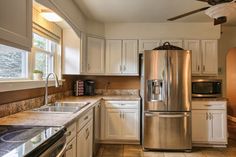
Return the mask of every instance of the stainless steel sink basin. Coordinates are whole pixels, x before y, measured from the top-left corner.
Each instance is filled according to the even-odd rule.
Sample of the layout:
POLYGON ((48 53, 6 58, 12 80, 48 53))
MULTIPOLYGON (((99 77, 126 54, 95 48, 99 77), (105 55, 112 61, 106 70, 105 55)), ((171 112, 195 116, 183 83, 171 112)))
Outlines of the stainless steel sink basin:
POLYGON ((45 105, 39 108, 37 108, 30 111, 39 112, 43 112, 50 113, 48 112, 59 113, 73 113, 77 112, 83 108, 84 107, 90 104, 89 102, 77 102, 79 103, 75 102, 55 102, 57 103, 45 105))

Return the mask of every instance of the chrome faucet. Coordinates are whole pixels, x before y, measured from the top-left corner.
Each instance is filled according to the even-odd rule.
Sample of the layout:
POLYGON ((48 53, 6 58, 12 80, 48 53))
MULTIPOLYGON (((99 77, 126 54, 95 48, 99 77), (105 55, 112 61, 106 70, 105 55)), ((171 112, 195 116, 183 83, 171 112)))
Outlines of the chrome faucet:
POLYGON ((48 103, 48 82, 50 75, 53 75, 55 83, 55 87, 59 87, 59 83, 57 75, 54 73, 49 73, 46 78, 45 89, 45 105, 49 104, 48 103))

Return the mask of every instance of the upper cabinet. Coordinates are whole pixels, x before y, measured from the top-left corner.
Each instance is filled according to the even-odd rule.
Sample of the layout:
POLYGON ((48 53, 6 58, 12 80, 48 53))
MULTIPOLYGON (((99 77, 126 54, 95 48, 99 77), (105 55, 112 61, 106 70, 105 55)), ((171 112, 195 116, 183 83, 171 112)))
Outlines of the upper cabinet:
POLYGON ((217 40, 203 40, 201 41, 202 49, 202 73, 205 74, 213 75, 217 75, 218 71, 218 47, 217 40))
POLYGON ((106 74, 111 75, 131 75, 133 76, 138 75, 138 52, 137 45, 138 47, 137 40, 106 40, 106 74))
POLYGON ((152 50, 157 47, 160 46, 161 41, 159 40, 139 40, 139 52, 142 53, 146 50, 152 50))
POLYGON ((105 49, 104 45, 105 45, 104 39, 96 38, 92 37, 88 37, 87 40, 87 63, 86 61, 87 73, 90 74, 103 74, 104 72, 104 50, 105 52, 104 47, 105 49))
POLYGON ((0 3, 0 41, 6 44, 20 48, 30 51, 32 46, 32 0, 1 0, 0 3))
POLYGON ((67 29, 63 29, 63 70, 63 74, 73 75, 80 74, 84 72, 84 64, 85 58, 84 51, 85 53, 84 44, 84 33, 80 33, 80 35, 78 35, 73 31, 74 30, 69 28, 67 29), (71 63, 75 63, 76 64, 71 64, 71 63))
POLYGON ((185 40, 184 43, 184 48, 192 51, 192 74, 196 76, 199 75, 204 75, 208 76, 213 75, 217 75, 218 71, 218 61, 217 40, 185 40))

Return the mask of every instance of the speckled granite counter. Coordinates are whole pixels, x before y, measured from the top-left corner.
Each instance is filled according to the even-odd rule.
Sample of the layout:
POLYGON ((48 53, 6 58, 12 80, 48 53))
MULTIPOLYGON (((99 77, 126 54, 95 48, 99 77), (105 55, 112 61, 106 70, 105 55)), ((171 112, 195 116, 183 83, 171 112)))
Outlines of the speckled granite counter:
POLYGON ((95 106, 97 102, 101 101, 102 100, 123 100, 127 101, 136 100, 140 100, 140 96, 130 95, 122 95, 108 96, 104 96, 100 95, 102 96, 92 96, 72 97, 67 97, 59 101, 68 102, 90 102, 90 104, 83 108, 79 111, 75 113, 44 113, 28 111, 21 112, 6 117, 0 118, 0 125, 25 125, 44 126, 65 126, 69 125, 83 115, 87 111, 95 106))
POLYGON ((192 101, 227 101, 227 98, 221 97, 219 98, 192 98, 192 101))

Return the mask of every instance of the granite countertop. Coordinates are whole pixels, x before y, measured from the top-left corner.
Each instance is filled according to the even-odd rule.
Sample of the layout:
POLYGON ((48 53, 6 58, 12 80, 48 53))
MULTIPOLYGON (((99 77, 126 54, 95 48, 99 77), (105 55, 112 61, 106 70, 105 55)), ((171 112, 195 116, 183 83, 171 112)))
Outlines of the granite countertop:
POLYGON ((0 125, 24 125, 43 126, 67 126, 74 122, 75 121, 90 109, 94 107, 96 103, 103 99, 104 100, 127 100, 125 101, 134 100, 140 100, 140 97, 135 95, 116 95, 112 96, 110 95, 108 96, 98 95, 96 96, 86 96, 76 97, 70 96, 72 97, 67 97, 59 101, 64 102, 90 102, 90 104, 83 108, 79 111, 75 113, 47 113, 27 111, 17 113, 6 117, 0 118, 0 125))
POLYGON ((221 97, 217 98, 192 98, 192 101, 227 101, 228 99, 224 97, 221 97))

